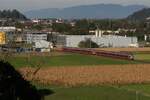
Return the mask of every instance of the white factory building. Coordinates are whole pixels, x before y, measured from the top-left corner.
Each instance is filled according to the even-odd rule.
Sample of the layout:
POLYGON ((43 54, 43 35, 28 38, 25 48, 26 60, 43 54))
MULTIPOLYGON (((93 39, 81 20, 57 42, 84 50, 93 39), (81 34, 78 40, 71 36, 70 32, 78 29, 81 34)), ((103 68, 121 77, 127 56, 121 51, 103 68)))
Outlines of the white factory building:
MULTIPOLYGON (((113 35, 114 34, 108 35, 103 35, 105 32, 110 33, 118 34, 120 31, 120 29, 119 29, 116 31, 107 30, 103 31, 105 30, 100 30, 90 31, 91 34, 92 32, 96 34, 94 35, 66 35, 62 36, 65 37, 65 46, 70 47, 78 47, 78 45, 81 41, 85 41, 86 39, 90 39, 99 45, 99 46, 104 47, 127 47, 131 46, 134 47, 138 47, 138 41, 137 37, 129 37, 125 36, 113 35)), ((127 30, 130 31, 136 31, 134 30, 127 30)))
MULTIPOLYGON (((63 35, 59 37, 64 37, 64 42, 61 41, 61 42, 65 44, 62 45, 69 47, 78 47, 78 44, 82 41, 87 40, 85 39, 90 39, 95 42, 99 45, 103 46, 104 47, 111 47, 109 46, 114 47, 126 47, 133 46, 138 47, 138 43, 137 45, 138 42, 137 37, 127 37, 123 36, 111 35, 104 35, 100 37, 98 37, 94 35, 63 35)), ((60 39, 58 40, 59 42, 60 40, 60 39)))

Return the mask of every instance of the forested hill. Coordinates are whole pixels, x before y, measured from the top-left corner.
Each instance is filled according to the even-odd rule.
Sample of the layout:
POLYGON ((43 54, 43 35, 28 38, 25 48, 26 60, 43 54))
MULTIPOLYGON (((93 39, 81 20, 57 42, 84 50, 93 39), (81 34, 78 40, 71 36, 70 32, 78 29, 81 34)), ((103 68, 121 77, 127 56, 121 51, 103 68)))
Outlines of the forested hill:
POLYGON ((3 19, 9 18, 17 20, 27 20, 27 17, 21 13, 17 10, 13 9, 15 10, 0 10, 0 18, 3 19))
POLYGON ((147 20, 145 19, 150 18, 150 8, 145 8, 141 10, 136 12, 129 16, 128 17, 127 19, 131 20, 140 21, 147 20))
POLYGON ((134 12, 138 11, 146 7, 142 5, 135 5, 125 6, 114 4, 95 4, 91 5, 85 5, 70 7, 60 9, 58 8, 49 8, 45 9, 33 10, 25 12, 23 13, 30 18, 56 18, 73 19, 83 19, 85 18, 96 19, 94 18, 99 19, 105 19, 109 18, 112 19, 125 18, 134 12))

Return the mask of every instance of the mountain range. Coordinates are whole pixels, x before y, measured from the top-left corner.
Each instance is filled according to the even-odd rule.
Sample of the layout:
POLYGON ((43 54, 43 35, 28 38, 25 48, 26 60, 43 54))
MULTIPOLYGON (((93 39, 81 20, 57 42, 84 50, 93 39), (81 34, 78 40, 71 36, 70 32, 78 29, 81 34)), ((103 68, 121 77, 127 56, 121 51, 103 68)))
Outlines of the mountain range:
POLYGON ((97 4, 93 5, 85 5, 70 7, 60 9, 56 8, 49 8, 45 9, 33 10, 25 12, 24 13, 27 17, 32 18, 57 18, 72 19, 76 19, 91 18, 100 19, 113 18, 111 19, 125 18, 135 12, 148 7, 141 5, 133 5, 125 6, 114 4, 97 4))
POLYGON ((135 21, 143 21, 147 19, 150 20, 150 8, 145 8, 143 9, 138 11, 129 16, 128 17, 127 19, 135 21))

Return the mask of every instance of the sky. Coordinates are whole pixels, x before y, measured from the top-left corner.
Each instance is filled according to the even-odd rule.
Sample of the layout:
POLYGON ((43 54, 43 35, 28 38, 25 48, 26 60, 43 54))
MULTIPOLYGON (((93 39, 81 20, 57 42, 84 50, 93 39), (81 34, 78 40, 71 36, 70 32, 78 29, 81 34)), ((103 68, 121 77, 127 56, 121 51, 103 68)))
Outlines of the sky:
POLYGON ((17 9, 21 11, 26 11, 38 9, 47 8, 61 8, 74 6, 78 5, 82 5, 97 4, 114 4, 129 5, 135 4, 136 5, 143 5, 150 6, 150 0, 0 0, 0 9, 17 9))

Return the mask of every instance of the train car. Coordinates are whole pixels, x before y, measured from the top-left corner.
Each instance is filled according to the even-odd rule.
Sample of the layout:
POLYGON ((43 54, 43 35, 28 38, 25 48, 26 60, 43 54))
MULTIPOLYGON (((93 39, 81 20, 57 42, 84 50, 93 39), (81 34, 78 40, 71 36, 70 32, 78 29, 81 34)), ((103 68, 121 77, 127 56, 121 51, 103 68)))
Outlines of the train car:
POLYGON ((62 48, 61 50, 64 52, 77 53, 81 54, 90 55, 101 56, 114 58, 123 59, 130 60, 134 60, 134 56, 131 54, 120 52, 115 52, 100 50, 96 50, 84 48, 62 48))
POLYGON ((123 59, 130 60, 134 60, 134 56, 131 54, 129 54, 117 52, 103 51, 98 51, 97 50, 96 55, 101 56, 109 57, 123 59))

